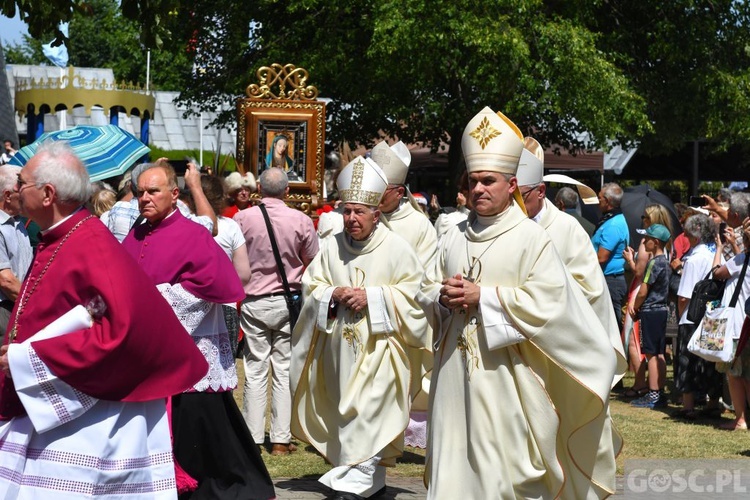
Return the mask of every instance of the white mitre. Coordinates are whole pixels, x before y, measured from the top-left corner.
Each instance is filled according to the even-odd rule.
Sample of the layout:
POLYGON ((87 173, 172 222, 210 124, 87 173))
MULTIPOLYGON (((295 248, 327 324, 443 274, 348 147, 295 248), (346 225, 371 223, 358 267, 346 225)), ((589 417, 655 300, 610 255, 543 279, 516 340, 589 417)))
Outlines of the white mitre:
POLYGON ((385 140, 377 144, 371 151, 370 159, 379 165, 387 177, 389 184, 404 185, 411 160, 411 156, 409 150, 403 142, 399 141, 390 147, 385 140))
POLYGON ((500 112, 495 113, 492 109, 486 107, 472 118, 466 127, 462 137, 462 148, 468 173, 488 171, 515 175, 523 148, 523 135, 515 124, 500 112))
POLYGON ((533 138, 527 137, 524 142, 524 148, 521 155, 517 172, 517 182, 519 186, 534 186, 543 183, 544 171, 544 151, 540 144, 533 138))
POLYGON ((388 180, 382 169, 371 159, 357 156, 338 174, 337 185, 340 200, 345 203, 357 203, 377 207, 388 184, 388 180))

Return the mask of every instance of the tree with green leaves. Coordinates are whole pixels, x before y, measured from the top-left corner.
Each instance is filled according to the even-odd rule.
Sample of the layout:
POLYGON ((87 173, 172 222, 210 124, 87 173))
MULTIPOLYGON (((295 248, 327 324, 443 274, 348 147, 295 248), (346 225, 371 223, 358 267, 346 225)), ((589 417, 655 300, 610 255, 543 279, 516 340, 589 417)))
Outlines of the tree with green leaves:
POLYGON ((260 26, 254 19, 258 13, 257 5, 251 10, 245 2, 236 1, 218 2, 212 0, 194 0, 179 11, 174 25, 180 28, 188 43, 187 47, 194 60, 194 73, 181 90, 179 101, 188 109, 199 111, 219 111, 218 125, 234 126, 237 114, 232 108, 237 98, 243 95, 256 70, 266 62, 261 62, 263 52, 257 44, 260 26))
MULTIPOLYGON (((749 5, 741 0, 678 0, 654 3, 619 0, 493 0, 478 2, 459 0, 287 0, 226 1, 122 0, 119 7, 124 19, 134 19, 143 40, 152 44, 164 34, 164 47, 196 64, 194 76, 181 61, 174 66, 182 78, 180 101, 190 109, 216 110, 242 96, 261 65, 292 63, 309 71, 311 82, 329 102, 327 139, 334 144, 349 143, 371 144, 385 134, 410 142, 423 142, 436 150, 443 143, 456 145, 465 124, 484 104, 501 111, 543 144, 575 151, 604 148, 612 141, 626 145, 637 143, 642 151, 670 152, 695 139, 717 140, 722 147, 746 143, 750 132, 748 71, 750 59, 749 5)), ((55 26, 61 13, 73 10, 89 14, 93 0, 0 0, 0 12, 12 16, 16 5, 29 22, 32 36, 55 26)), ((451 147, 451 165, 459 164, 459 147, 451 147)), ((230 111, 221 114, 222 123, 233 123, 236 115, 230 111)), ((127 48, 132 55, 143 52, 127 48)))
MULTIPOLYGON (((180 97, 191 109, 199 106, 220 87, 222 93, 236 96, 255 78, 254 69, 273 62, 290 63, 306 68, 322 96, 330 98, 327 138, 336 145, 345 142, 371 144, 379 136, 390 135, 408 142, 423 142, 436 148, 461 134, 466 123, 484 104, 503 111, 527 133, 546 143, 572 149, 603 147, 611 139, 628 142, 650 131, 645 102, 615 63, 618 57, 599 48, 601 35, 588 28, 596 10, 583 8, 591 2, 567 2, 505 1, 409 0, 374 2, 367 0, 306 0, 282 2, 259 0, 250 16, 239 19, 214 11, 209 15, 219 24, 237 22, 254 27, 249 40, 245 38, 199 47, 199 54, 211 53, 209 60, 220 61, 189 84, 180 97)), ((458 165, 461 148, 451 147, 452 165, 458 165)))
MULTIPOLYGON (((85 15, 91 15, 93 2, 89 0, 0 0, 0 14, 12 18, 19 14, 21 19, 27 23, 30 35, 37 40, 51 33, 59 37, 63 36, 57 29, 59 22, 70 22, 76 14, 85 15)), ((179 9, 182 3, 178 0, 119 0, 118 3, 124 18, 138 22, 142 28, 139 32, 144 45, 151 48, 160 46, 163 40, 172 36, 168 26, 168 17, 179 9)))
POLYGON ((750 140, 750 13, 750 4, 742 0, 671 0, 667 2, 633 2, 626 0, 608 0, 599 6, 594 28, 602 33, 601 48, 618 53, 615 63, 622 68, 635 91, 646 100, 651 130, 640 139, 640 150, 651 153, 673 152, 693 140, 708 140, 715 149, 723 150, 732 145, 747 145, 750 140))
MULTIPOLYGON (((441 141, 455 146, 468 120, 485 105, 504 112, 527 134, 537 137, 542 143, 572 149, 604 147, 611 138, 626 142, 649 132, 645 101, 634 90, 622 70, 615 65, 616 55, 600 49, 601 34, 589 29, 595 12, 587 2, 408 0, 373 2, 366 0, 307 0, 282 3, 260 1, 255 18, 262 26, 257 43, 261 61, 291 62, 307 68, 323 95, 333 100, 329 107, 332 122, 329 136, 334 142, 347 141, 370 143, 379 135, 391 135, 408 142, 421 141, 437 148, 441 141)), ((451 147, 452 165, 458 164, 459 147, 451 147)))
MULTIPOLYGON (((75 10, 71 16, 69 30, 70 38, 65 41, 68 50, 70 66, 111 68, 117 81, 146 84, 147 48, 139 41, 139 23, 124 17, 117 0, 88 0, 86 10, 75 10)), ((187 40, 182 37, 183 31, 177 31, 162 47, 151 50, 151 80, 154 87, 168 90, 181 89, 192 76, 192 58, 187 49, 187 40)), ((50 42, 56 36, 53 29, 35 38, 25 35, 23 44, 11 44, 4 49, 8 64, 42 64, 49 63, 42 51, 42 44, 50 42)), ((177 14, 170 16, 169 22, 177 23, 177 14)))

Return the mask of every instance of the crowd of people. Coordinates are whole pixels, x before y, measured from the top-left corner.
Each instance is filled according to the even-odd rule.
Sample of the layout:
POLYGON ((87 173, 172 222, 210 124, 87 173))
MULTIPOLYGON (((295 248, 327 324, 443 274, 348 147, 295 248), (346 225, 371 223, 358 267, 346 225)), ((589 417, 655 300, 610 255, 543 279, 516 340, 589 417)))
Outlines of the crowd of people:
POLYGON ((671 399, 665 394, 667 355, 673 358, 672 402, 683 406, 671 416, 681 419, 718 418, 728 408, 733 408, 736 419, 719 423, 718 428, 730 430, 746 429, 745 412, 747 392, 744 380, 748 380, 747 358, 750 353, 738 348, 745 316, 745 304, 750 296, 750 282, 744 279, 743 266, 750 234, 749 204, 750 193, 723 191, 715 198, 703 194, 700 206, 690 207, 680 203, 675 204, 674 219, 665 206, 657 204, 647 205, 641 218, 643 227, 640 231, 644 236, 636 252, 628 245, 623 254, 626 269, 633 273, 624 310, 623 338, 627 341, 630 368, 634 374, 634 384, 622 394, 634 399, 631 404, 638 407, 665 408, 671 399), (715 362, 695 354, 688 347, 697 330, 703 328, 701 318, 689 317, 688 311, 697 285, 706 278, 723 282, 723 295, 711 303, 709 308, 732 307, 726 341, 734 344, 734 356, 727 363, 715 362), (666 329, 669 321, 678 325, 674 348, 667 351, 666 329))
MULTIPOLYGON (((429 219, 438 201, 410 191, 405 183, 412 157, 404 143, 379 142, 365 157, 357 156, 337 173, 337 204, 314 220, 284 203, 291 182, 286 162, 270 164, 260 175, 233 173, 222 180, 188 165, 181 190, 174 168, 164 159, 136 166, 116 186, 89 182, 84 165, 64 142, 44 143, 25 167, 0 166, 0 321, 5 340, 0 356, 0 496, 8 498, 112 498, 271 499, 276 493, 261 454, 286 455, 296 452, 295 439, 309 444, 333 466, 320 479, 335 500, 373 499, 386 491, 386 473, 408 445, 427 448, 425 478, 429 498, 602 498, 615 493, 615 458, 623 445, 610 417, 609 396, 629 368, 634 374, 634 385, 622 393, 638 408, 659 408, 667 404, 667 325, 671 315, 679 324, 672 395, 681 393, 679 418, 696 418, 698 407, 718 409, 725 378, 737 418, 726 428, 746 429, 750 360, 740 337, 750 285, 745 285, 745 247, 750 248, 749 195, 736 192, 714 199, 705 195, 703 208, 676 207, 681 227, 675 227, 668 206, 648 205, 642 216, 642 240, 635 250, 620 206, 624 192, 616 183, 604 184, 598 195, 602 218, 594 224, 580 215, 578 192, 566 186, 551 200, 544 178, 544 148, 501 113, 486 107, 470 120, 460 140, 467 170, 457 184, 457 207, 429 219), (735 304, 736 361, 717 365, 696 356, 686 347, 697 325, 686 318, 693 287, 709 273, 726 283, 722 302, 735 304), (245 370, 241 389, 236 367, 237 357, 245 370), (235 403, 233 391, 242 391, 242 408, 235 403), (271 420, 266 422, 269 390, 271 420)), ((280 153, 289 139, 278 137, 280 153)))

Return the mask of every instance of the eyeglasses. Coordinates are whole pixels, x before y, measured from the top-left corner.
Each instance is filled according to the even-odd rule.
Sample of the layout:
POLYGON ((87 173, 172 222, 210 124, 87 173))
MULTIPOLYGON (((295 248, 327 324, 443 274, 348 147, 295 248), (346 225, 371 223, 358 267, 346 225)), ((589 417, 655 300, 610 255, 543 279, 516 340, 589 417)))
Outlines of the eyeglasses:
POLYGON ((520 193, 525 203, 527 200, 527 198, 529 194, 537 189, 537 186, 526 191, 525 193, 523 192, 520 193))
POLYGON ((17 175, 16 190, 20 192, 26 184, 27 185, 33 185, 35 184, 29 182, 22 179, 20 174, 17 175))
POLYGON ((641 218, 643 220, 650 220, 650 216, 646 215, 642 215, 641 218))

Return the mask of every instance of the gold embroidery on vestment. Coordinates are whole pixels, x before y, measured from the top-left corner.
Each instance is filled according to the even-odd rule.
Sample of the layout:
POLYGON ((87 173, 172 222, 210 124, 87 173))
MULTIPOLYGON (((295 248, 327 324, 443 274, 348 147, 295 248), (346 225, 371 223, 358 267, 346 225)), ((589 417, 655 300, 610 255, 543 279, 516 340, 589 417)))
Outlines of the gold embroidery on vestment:
POLYGON ((476 317, 472 317, 473 323, 469 323, 460 334, 457 340, 457 347, 461 354, 467 376, 469 380, 475 368, 478 368, 478 354, 477 335, 478 323, 476 323, 476 317), (473 328, 466 328, 469 326, 473 326, 473 328))
POLYGON ((482 149, 484 149, 491 139, 501 135, 501 132, 494 128, 485 116, 478 127, 470 133, 471 137, 475 138, 479 143, 482 149))
POLYGON ((346 325, 343 329, 343 337, 346 341, 349 346, 354 350, 355 358, 356 360, 363 349, 363 346, 358 332, 356 328, 350 325, 346 325))

